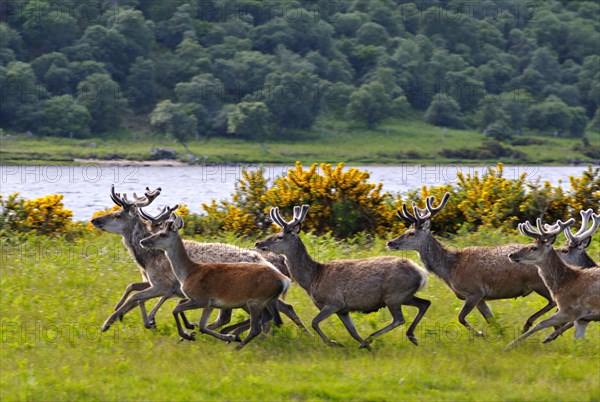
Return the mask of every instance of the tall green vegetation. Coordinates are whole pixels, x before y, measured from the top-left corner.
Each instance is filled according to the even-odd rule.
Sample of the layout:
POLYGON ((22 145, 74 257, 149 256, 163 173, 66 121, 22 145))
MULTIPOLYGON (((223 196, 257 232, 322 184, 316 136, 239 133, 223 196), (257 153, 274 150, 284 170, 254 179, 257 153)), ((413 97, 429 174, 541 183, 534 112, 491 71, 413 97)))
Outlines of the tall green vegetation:
POLYGON ((600 96, 599 5, 593 1, 479 1, 418 2, 389 0, 324 2, 284 0, 264 3, 248 0, 231 2, 178 0, 167 2, 131 1, 82 3, 36 0, 22 0, 0 10, 0 85, 2 89, 1 128, 45 135, 78 137, 103 136, 120 128, 128 115, 184 142, 192 135, 236 135, 260 141, 311 127, 319 116, 330 112, 372 129, 388 117, 401 118, 420 116, 430 124, 456 128, 475 128, 498 140, 507 140, 525 130, 559 136, 582 136, 586 130, 598 131, 598 100, 600 96))

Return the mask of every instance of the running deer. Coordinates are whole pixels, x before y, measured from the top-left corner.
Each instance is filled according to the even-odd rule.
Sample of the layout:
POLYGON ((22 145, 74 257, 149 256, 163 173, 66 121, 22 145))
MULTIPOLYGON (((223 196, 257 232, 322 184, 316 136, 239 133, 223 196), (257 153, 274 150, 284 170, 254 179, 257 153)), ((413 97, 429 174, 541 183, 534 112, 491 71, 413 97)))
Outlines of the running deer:
MULTIPOLYGON (((144 282, 130 284, 119 302, 115 307, 115 311, 106 321, 103 326, 104 331, 108 330, 112 324, 137 305, 142 308, 145 326, 151 328, 156 326, 154 316, 164 301, 172 297, 183 297, 178 280, 173 273, 163 252, 159 250, 147 249, 140 246, 139 242, 153 233, 146 223, 146 219, 156 231, 177 207, 171 208, 165 207, 160 215, 154 218, 145 213, 143 220, 139 215, 140 207, 150 204, 160 193, 160 188, 150 193, 148 189, 144 197, 138 197, 134 194, 135 201, 130 201, 125 194, 115 193, 114 184, 111 188, 111 198, 116 205, 120 206, 119 210, 93 219, 92 223, 96 228, 123 236, 123 242, 140 269, 144 282), (156 297, 162 298, 146 318, 143 302, 156 297), (127 298, 133 290, 139 292, 127 298)), ((270 265, 268 261, 257 252, 221 243, 202 243, 190 241, 183 241, 192 259, 199 262, 234 262, 243 261, 260 263, 270 265)), ((291 305, 281 301, 277 307, 300 327, 307 331, 291 305)), ((209 326, 212 330, 230 322, 231 314, 230 310, 221 310, 219 318, 209 326)), ((187 329, 193 329, 193 326, 182 313, 181 317, 187 329)), ((280 263, 278 255, 270 255, 276 262, 280 263)))
POLYGON ((566 222, 559 221, 554 225, 545 229, 540 218, 536 220, 537 230, 528 222, 519 224, 519 230, 525 235, 535 239, 535 244, 523 247, 507 256, 511 261, 535 265, 558 305, 558 311, 550 317, 542 321, 509 344, 506 349, 514 347, 537 331, 553 326, 563 326, 574 321, 576 339, 584 338, 586 328, 590 321, 600 321, 600 266, 582 269, 566 264, 552 246, 558 234, 574 222, 572 218, 566 222))
POLYGON ((292 282, 274 267, 260 263, 243 262, 225 263, 221 262, 199 263, 192 261, 178 232, 183 226, 183 221, 180 215, 173 220, 167 220, 165 228, 140 241, 142 247, 164 251, 173 273, 181 285, 181 289, 187 299, 173 308, 173 314, 176 321, 179 334, 183 339, 194 340, 194 335, 183 330, 178 316, 186 310, 204 308, 199 325, 200 332, 207 334, 224 341, 236 341, 235 335, 222 334, 207 328, 208 320, 214 308, 225 309, 246 308, 250 315, 250 331, 246 337, 235 349, 239 350, 262 331, 261 320, 269 306, 274 306, 280 296, 284 296, 292 282))
MULTIPOLYGON (((114 184, 112 185, 110 195, 112 201, 121 208, 114 212, 97 217, 91 220, 92 225, 98 229, 122 235, 123 243, 138 266, 143 281, 129 284, 114 309, 119 310, 132 291, 145 291, 151 287, 151 282, 159 282, 160 278, 154 274, 155 270, 151 269, 149 273, 146 269, 148 265, 152 266, 152 261, 156 260, 159 253, 146 251, 137 246, 138 241, 149 233, 148 228, 139 218, 136 212, 138 208, 150 205, 161 192, 160 187, 153 191, 147 187, 143 197, 139 197, 134 193, 134 201, 130 201, 126 194, 121 195, 115 192, 114 184)), ((138 302, 146 329, 156 327, 154 316, 162 304, 170 297, 172 292, 166 292, 148 316, 146 312, 144 300, 138 302)), ((165 208, 162 213, 171 214, 165 208)), ((122 319, 125 312, 118 317, 122 319)), ((171 283, 168 277, 165 282, 171 283)))
POLYGON ((319 323, 333 314, 337 314, 351 336, 360 343, 360 348, 369 348, 373 340, 405 322, 401 307, 405 305, 417 307, 418 313, 407 331, 407 338, 417 346, 414 330, 430 305, 430 301, 416 297, 415 293, 424 287, 427 281, 426 273, 415 264, 406 259, 394 257, 381 257, 351 260, 341 260, 324 263, 317 262, 311 258, 299 236, 301 225, 309 210, 309 205, 295 206, 293 221, 287 222, 280 216, 278 208, 272 208, 270 214, 271 220, 282 228, 280 233, 256 243, 256 247, 263 250, 268 250, 285 255, 288 267, 293 278, 309 295, 313 302, 320 311, 312 322, 312 326, 327 345, 334 346, 338 344, 328 338, 320 328, 319 323), (371 313, 387 306, 393 319, 390 324, 363 339, 358 333, 349 314, 351 312, 371 313))
MULTIPOLYGON (((431 219, 445 207, 451 195, 446 193, 437 207, 433 206, 434 196, 426 198, 426 209, 421 209, 413 202, 413 215, 409 213, 405 203, 398 213, 399 217, 412 226, 403 234, 387 243, 389 250, 416 250, 426 269, 441 279, 459 299, 465 302, 458 316, 459 322, 471 331, 475 331, 465 317, 476 307, 488 323, 492 320, 493 314, 485 301, 490 300, 514 298, 536 292, 548 301, 547 305, 527 319, 523 331, 527 330, 537 318, 549 311, 555 306, 550 293, 534 267, 524 264, 513 263, 506 259, 506 255, 518 249, 521 245, 505 245, 494 247, 472 247, 461 250, 448 249, 430 233, 431 219)), ((484 335, 479 330, 476 335, 484 335)))
MULTIPOLYGON (((592 208, 585 211, 580 211, 582 218, 582 222, 581 227, 576 234, 572 233, 570 227, 565 228, 563 232, 567 240, 566 245, 557 249, 560 258, 567 264, 583 269, 594 267, 597 265, 586 252, 586 248, 590 245, 592 237, 600 224, 600 215, 594 214, 592 208), (588 229, 590 215, 593 222, 592 227, 588 229)), ((574 326, 572 322, 565 325, 546 337, 544 344, 555 339, 567 330, 574 326)), ((545 225, 549 230, 552 226, 545 225)))

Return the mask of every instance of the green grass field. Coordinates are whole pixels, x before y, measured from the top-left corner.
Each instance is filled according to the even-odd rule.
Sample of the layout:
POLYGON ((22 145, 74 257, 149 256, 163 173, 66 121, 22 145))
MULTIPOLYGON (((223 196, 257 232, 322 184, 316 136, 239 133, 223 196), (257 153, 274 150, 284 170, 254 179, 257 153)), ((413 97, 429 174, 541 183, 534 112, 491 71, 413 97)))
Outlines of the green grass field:
MULTIPOLYGON (((325 331, 346 347, 330 349, 318 337, 301 334, 284 316, 285 325, 236 353, 233 346, 205 336, 198 336, 196 342, 179 343, 170 311, 176 301, 168 301, 157 316, 158 327, 153 330, 144 330, 137 308, 106 333, 100 333, 100 327, 128 283, 139 281, 140 276, 117 235, 103 234, 86 236, 73 242, 36 237, 16 242, 2 241, 1 309, 2 325, 0 396, 1 401, 20 400, 358 400, 576 400, 599 401, 600 394, 600 325, 590 324, 584 341, 574 342, 572 330, 551 344, 540 344, 547 332, 536 334, 521 346, 509 352, 502 350, 518 333, 526 318, 545 303, 540 296, 490 302, 498 321, 488 327, 476 311, 470 315, 470 322, 487 334, 486 338, 472 337, 459 325, 456 318, 462 303, 433 275, 420 295, 434 303, 415 332, 421 345, 415 348, 403 335, 417 309, 404 308, 408 323, 375 340, 372 351, 360 350, 335 316, 323 322, 325 331)), ((321 260, 391 254, 380 239, 371 244, 334 241, 330 239, 305 236, 310 251, 321 260)), ((303 290, 294 286, 287 297, 308 326, 317 311, 303 290)), ((386 309, 369 315, 353 314, 359 332, 365 335, 386 324, 391 318, 386 309)), ((492 243, 506 237, 495 235, 460 236, 446 242, 456 246, 492 243)), ((597 260, 600 252, 597 242, 589 253, 597 260)), ((394 253, 415 260, 415 253, 394 253)), ((187 316, 199 317, 198 311, 187 316)), ((528 241, 519 237, 510 240, 528 241)))
MULTIPOLYGON (((485 137, 477 131, 461 130, 446 130, 417 121, 390 121, 374 130, 352 127, 349 123, 337 120, 327 120, 316 124, 310 132, 299 132, 297 136, 292 133, 281 139, 268 141, 263 144, 234 138, 221 137, 189 142, 189 148, 199 162, 291 163, 298 160, 336 163, 341 160, 354 164, 392 164, 396 163, 465 162, 459 158, 444 158, 438 153, 445 149, 455 150, 476 149, 484 142, 485 137)), ((175 150, 184 159, 188 152, 181 145, 158 134, 153 135, 129 132, 112 133, 109 139, 74 139, 51 137, 40 138, 21 135, 2 138, 1 163, 16 163, 33 162, 56 163, 70 162, 75 158, 147 160, 151 158, 151 148, 167 148, 175 150)), ((518 162, 539 163, 564 165, 574 160, 590 160, 572 147, 582 144, 579 138, 532 137, 546 141, 541 145, 517 146, 513 148, 527 154, 526 159, 518 162)), ((600 135, 596 133, 587 133, 588 138, 592 144, 600 146, 600 135)), ((508 158, 500 158, 506 162, 517 162, 508 158)), ((486 161, 466 160, 471 163, 486 161)), ((487 162, 499 160, 495 157, 487 162)))

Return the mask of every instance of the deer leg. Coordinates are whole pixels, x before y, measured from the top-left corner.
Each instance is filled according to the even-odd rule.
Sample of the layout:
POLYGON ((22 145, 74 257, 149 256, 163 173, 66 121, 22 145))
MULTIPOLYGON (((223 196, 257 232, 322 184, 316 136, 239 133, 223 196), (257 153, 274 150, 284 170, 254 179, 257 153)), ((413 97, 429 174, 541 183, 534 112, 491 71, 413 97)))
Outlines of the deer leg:
POLYGON ((522 341, 536 332, 542 329, 557 325, 561 326, 571 321, 574 317, 569 317, 559 311, 547 319, 542 321, 510 343, 504 350, 508 350, 512 348, 522 342, 522 341))
POLYGON ((200 332, 210 335, 214 337, 223 341, 230 342, 236 340, 234 335, 225 334, 221 334, 212 330, 207 328, 207 324, 212 312, 214 308, 210 307, 205 307, 202 314, 199 324, 199 328, 200 332))
POLYGON ((549 311, 553 309, 556 305, 555 301, 549 300, 548 304, 528 318, 523 328, 523 333, 525 333, 533 324, 537 319, 549 311))
POLYGON ((262 332, 261 323, 263 315, 266 310, 266 306, 262 303, 249 303, 248 308, 250 316, 250 330, 248 334, 244 340, 234 349, 236 350, 240 350, 249 342, 254 338, 262 332))
POLYGON ((359 348, 365 348, 370 349, 370 342, 366 344, 363 339, 358 333, 356 328, 348 312, 343 313, 339 312, 337 314, 339 318, 342 322, 347 330, 353 338, 359 342, 360 344, 359 348))
POLYGON ((462 309, 461 310, 458 317, 460 323, 464 326, 469 330, 476 334, 476 335, 483 336, 483 333, 480 331, 475 331, 473 327, 467 322, 466 317, 478 304, 482 300, 483 296, 481 295, 469 295, 466 299, 462 309))
POLYGON ((170 298, 170 296, 162 296, 154 307, 150 312, 148 315, 148 321, 155 327, 156 327, 155 320, 155 316, 159 309, 166 300, 170 298))
POLYGON ((548 343, 554 340, 563 333, 574 326, 574 325, 573 321, 564 325, 557 330, 556 330, 545 338, 543 342, 544 343, 548 343))
POLYGON ((418 346, 417 338, 414 335, 414 330, 432 303, 428 300, 413 296, 412 298, 402 304, 406 305, 413 306, 418 308, 418 312, 413 321, 409 327, 406 333, 408 339, 414 344, 418 346))
POLYGON ((487 323, 489 323, 493 320, 494 316, 491 310, 487 304, 484 300, 481 300, 476 306, 478 310, 484 318, 485 319, 487 323))
POLYGON ((216 320, 208 325, 207 324, 207 329, 212 330, 216 329, 223 326, 227 324, 231 321, 232 311, 229 309, 221 309, 220 311, 219 309, 219 314, 216 320))
POLYGON ((127 286, 125 291, 118 302, 115 306, 114 309, 115 311, 119 309, 132 291, 141 291, 146 289, 150 287, 152 285, 148 282, 143 282, 141 283, 132 283, 127 286))
POLYGON ((242 332, 246 330, 250 327, 250 321, 251 320, 247 319, 245 320, 237 323, 226 327, 221 330, 220 333, 225 334, 234 331, 234 335, 242 332))
POLYGON ((180 314, 183 314, 184 311, 192 309, 202 308, 203 304, 197 302, 192 300, 186 299, 182 299, 176 306, 172 311, 172 313, 176 322, 178 333, 181 337, 180 341, 187 340, 194 341, 195 337, 193 333, 189 333, 184 330, 181 324, 179 317, 180 314))
POLYGON ((285 302, 278 298, 277 304, 279 311, 291 319, 299 328, 303 329, 309 335, 311 335, 308 329, 296 313, 292 305, 285 302))
POLYGON ((392 322, 383 328, 373 333, 367 337, 360 347, 368 347, 376 337, 378 337, 405 323, 400 303, 397 305, 388 305, 388 309, 392 316, 392 322))
POLYGON ((127 311, 136 306, 139 302, 143 302, 146 300, 160 296, 164 295, 164 289, 152 287, 144 290, 129 297, 125 303, 106 320, 102 328, 103 332, 109 329, 112 324, 122 315, 127 311))
POLYGON ((277 300, 273 300, 268 303, 266 307, 267 312, 270 317, 265 317, 265 314, 263 314, 263 325, 267 323, 268 321, 273 320, 274 325, 278 326, 279 327, 283 325, 283 322, 280 315, 278 307, 277 300))
POLYGON ((574 324, 575 328, 575 339, 582 339, 584 338, 587 326, 589 323, 589 321, 579 319, 577 320, 576 320, 574 324))
MULTIPOLYGON (((182 321, 185 328, 191 330, 198 328, 196 324, 190 322, 184 312, 180 312, 179 315, 182 321)), ((181 304, 189 300, 184 298, 180 300, 178 304, 181 304)), ((160 307, 158 303, 153 310, 153 311, 159 307, 160 307)), ((169 298, 171 297, 167 297, 167 299, 169 298)))
POLYGON ((343 346, 329 339, 319 327, 319 323, 333 314, 340 310, 337 306, 329 305, 325 305, 320 311, 313 319, 312 324, 313 329, 318 333, 321 338, 327 345, 332 346, 343 346))

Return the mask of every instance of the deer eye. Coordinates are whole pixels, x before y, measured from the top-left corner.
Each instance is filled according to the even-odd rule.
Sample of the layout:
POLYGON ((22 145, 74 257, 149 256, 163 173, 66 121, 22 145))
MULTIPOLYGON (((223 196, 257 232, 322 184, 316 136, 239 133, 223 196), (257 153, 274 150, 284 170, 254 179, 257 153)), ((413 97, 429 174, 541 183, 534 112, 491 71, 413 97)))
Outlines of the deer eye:
POLYGON ((158 236, 162 238, 166 237, 166 234, 165 233, 162 233, 158 236))
POLYGON ((415 232, 409 232, 408 235, 410 237, 415 235, 415 232))
POLYGON ((532 246, 531 249, 533 251, 537 251, 538 247, 536 246, 532 246))
POLYGON ((121 217, 121 213, 118 213, 113 216, 117 219, 120 219, 121 217))
POLYGON ((561 252, 565 254, 569 253, 568 252, 568 249, 562 249, 561 252))
POLYGON ((283 239, 283 235, 277 235, 276 238, 276 240, 282 240, 283 239))

